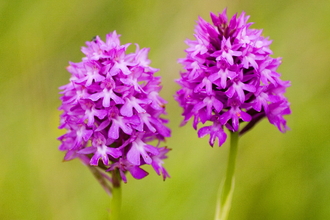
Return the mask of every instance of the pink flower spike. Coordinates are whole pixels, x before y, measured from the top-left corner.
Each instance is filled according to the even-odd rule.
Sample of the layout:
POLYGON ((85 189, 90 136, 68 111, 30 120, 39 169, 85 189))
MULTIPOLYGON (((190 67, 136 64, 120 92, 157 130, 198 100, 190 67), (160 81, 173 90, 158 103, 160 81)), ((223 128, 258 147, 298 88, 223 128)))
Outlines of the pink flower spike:
MULTIPOLYGON (((122 181, 127 182, 126 174, 130 173, 136 179, 144 178, 148 174, 141 166, 148 165, 161 164, 166 157, 164 151, 162 156, 158 157, 161 142, 171 135, 171 131, 166 125, 169 121, 162 118, 166 113, 165 107, 166 101, 158 95, 162 88, 161 77, 154 75, 159 70, 150 66, 151 62, 148 58, 149 48, 141 48, 136 44, 135 52, 128 52, 129 43, 121 45, 118 33, 115 31, 106 35, 105 42, 97 35, 81 49, 85 56, 77 63, 69 62, 67 69, 70 74, 70 78, 68 84, 60 87, 61 103, 60 129, 66 129, 66 133, 57 139, 61 142, 58 149, 65 152, 64 160, 69 160, 77 158, 87 165, 104 188, 110 192, 112 185, 112 178, 106 178, 110 171, 119 170, 122 181)), ((162 173, 167 176, 165 168, 154 169, 157 174, 162 173)))
POLYGON ((283 116, 290 113, 289 103, 284 96, 286 89, 291 83, 281 80, 277 69, 281 63, 281 58, 271 58, 272 52, 269 47, 272 41, 262 36, 262 30, 250 29, 252 23, 248 22, 249 17, 243 12, 239 16, 235 14, 231 19, 227 19, 226 10, 219 14, 210 13, 212 24, 199 17, 194 35, 195 40, 185 40, 188 47, 185 51, 187 56, 177 60, 183 66, 183 70, 180 74, 180 78, 176 80, 181 88, 176 93, 175 98, 183 110, 182 116, 184 117, 181 126, 186 124, 192 117, 193 121, 192 126, 197 130, 199 124, 209 122, 213 125, 201 128, 198 132, 199 137, 209 134, 211 138, 209 142, 212 147, 217 136, 222 140, 218 143, 223 144, 222 130, 219 130, 219 137, 215 132, 214 127, 225 127, 234 132, 245 132, 252 128, 255 124, 265 117, 281 131, 287 130, 286 121, 283 116), (248 122, 244 129, 239 128, 243 121, 248 122))

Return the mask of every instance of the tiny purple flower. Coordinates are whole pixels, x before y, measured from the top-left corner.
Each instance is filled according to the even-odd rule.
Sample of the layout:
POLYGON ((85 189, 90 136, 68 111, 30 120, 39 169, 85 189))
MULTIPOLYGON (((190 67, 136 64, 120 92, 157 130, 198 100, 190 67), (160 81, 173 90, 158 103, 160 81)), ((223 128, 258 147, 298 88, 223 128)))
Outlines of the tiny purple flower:
POLYGON ((262 117, 267 117, 270 123, 274 124, 282 133, 289 129, 283 116, 291 113, 288 100, 284 97, 285 89, 290 86, 290 82, 281 80, 280 75, 276 70, 281 63, 280 58, 273 58, 269 56, 273 53, 269 48, 270 40, 262 36, 262 30, 250 29, 251 23, 247 22, 249 17, 243 12, 240 16, 234 15, 229 21, 225 10, 217 15, 211 13, 212 25, 199 17, 194 36, 197 40, 185 40, 189 48, 185 50, 187 57, 178 60, 183 65, 184 70, 181 74, 181 78, 175 81, 182 87, 174 97, 183 109, 184 120, 181 125, 186 124, 193 117, 193 126, 197 131, 198 123, 211 122, 211 125, 199 128, 198 137, 210 136, 209 143, 212 147, 217 138, 220 146, 225 142, 227 136, 222 128, 227 127, 230 131, 244 133, 253 127, 262 117), (240 122, 248 122, 244 128, 240 128, 240 122))
POLYGON ((162 165, 168 149, 163 147, 154 146, 147 142, 156 140, 156 144, 170 136, 170 129, 165 126, 168 121, 160 117, 165 113, 166 101, 159 96, 160 87, 160 78, 153 75, 159 70, 149 66, 150 61, 147 57, 149 49, 145 48, 140 49, 136 43, 136 52, 127 54, 126 50, 130 44, 120 45, 119 35, 115 32, 106 35, 106 43, 97 36, 90 42, 86 42, 87 47, 83 47, 82 51, 86 56, 78 63, 71 63, 66 69, 71 73, 70 84, 60 87, 62 95, 62 104, 59 109, 63 111, 59 127, 68 131, 58 139, 62 142, 58 150, 67 152, 63 160, 70 160, 76 158, 81 159, 84 164, 103 170, 103 174, 118 168, 123 181, 127 181, 125 173, 129 172, 136 180, 145 177, 148 173, 140 167, 145 164, 152 165, 156 173, 164 178, 169 177, 168 173, 162 165))

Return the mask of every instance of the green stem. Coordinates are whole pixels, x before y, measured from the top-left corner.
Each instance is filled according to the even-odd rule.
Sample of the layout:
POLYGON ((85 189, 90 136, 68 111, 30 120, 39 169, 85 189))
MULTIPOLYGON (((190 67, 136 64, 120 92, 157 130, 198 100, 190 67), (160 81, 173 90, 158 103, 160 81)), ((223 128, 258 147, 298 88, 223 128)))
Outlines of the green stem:
POLYGON ((231 132, 230 148, 227 169, 226 174, 224 182, 220 185, 220 194, 218 198, 218 202, 217 207, 215 220, 226 220, 228 219, 229 211, 231 206, 231 202, 234 189, 234 179, 235 165, 237 152, 238 144, 238 132, 231 132))
POLYGON ((121 200, 121 194, 120 179, 121 181, 120 175, 118 170, 116 169, 117 170, 113 170, 111 174, 112 176, 112 184, 113 186, 112 191, 112 195, 110 205, 110 212, 109 219, 112 220, 119 220, 120 218, 121 200))

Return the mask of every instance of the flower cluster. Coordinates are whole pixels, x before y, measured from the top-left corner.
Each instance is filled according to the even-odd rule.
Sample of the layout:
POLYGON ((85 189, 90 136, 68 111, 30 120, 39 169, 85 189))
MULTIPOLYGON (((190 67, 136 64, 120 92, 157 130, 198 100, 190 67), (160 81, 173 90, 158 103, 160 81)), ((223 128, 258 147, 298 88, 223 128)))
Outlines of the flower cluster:
POLYGON ((290 86, 290 82, 281 80, 280 75, 276 71, 281 62, 280 58, 273 58, 269 56, 273 53, 269 48, 271 41, 261 35, 263 30, 250 29, 251 23, 247 23, 249 16, 245 16, 244 11, 238 18, 236 14, 228 21, 225 10, 217 16, 211 12, 211 17, 213 25, 200 18, 195 30, 195 40, 186 40, 189 48, 185 50, 187 57, 179 60, 185 70, 177 81, 181 88, 177 93, 175 98, 183 109, 183 125, 193 116, 193 127, 197 130, 198 123, 211 122, 211 126, 204 126, 198 130, 198 137, 210 135, 209 143, 212 147, 217 138, 220 146, 226 141, 226 134, 222 128, 227 127, 230 131, 244 133, 262 118, 267 117, 270 123, 274 124, 282 132, 288 129, 283 115, 290 114, 289 104, 284 95, 286 88, 290 86), (240 125, 243 121, 248 122, 244 128, 240 130, 240 125))
POLYGON ((159 142, 170 136, 170 129, 163 125, 168 122, 160 116, 166 114, 164 106, 166 101, 159 96, 160 86, 160 77, 155 77, 154 73, 158 70, 149 66, 150 61, 147 57, 149 49, 145 48, 140 49, 136 43, 136 52, 126 54, 126 50, 130 44, 120 45, 119 35, 115 32, 106 35, 105 43, 97 36, 91 41, 86 43, 87 47, 83 47, 82 51, 86 56, 78 63, 70 63, 67 69, 71 74, 70 83, 61 87, 62 92, 62 104, 60 108, 63 112, 61 118, 60 128, 68 131, 58 139, 62 142, 59 149, 67 152, 63 160, 70 160, 74 158, 79 158, 88 166, 97 166, 107 171, 118 169, 123 181, 127 181, 125 174, 128 170, 134 178, 140 179, 149 174, 139 166, 146 164, 152 165, 158 175, 162 175, 164 179, 169 176, 163 166, 163 162, 169 149, 165 147, 159 147, 159 142), (156 146, 147 143, 153 140, 156 146))

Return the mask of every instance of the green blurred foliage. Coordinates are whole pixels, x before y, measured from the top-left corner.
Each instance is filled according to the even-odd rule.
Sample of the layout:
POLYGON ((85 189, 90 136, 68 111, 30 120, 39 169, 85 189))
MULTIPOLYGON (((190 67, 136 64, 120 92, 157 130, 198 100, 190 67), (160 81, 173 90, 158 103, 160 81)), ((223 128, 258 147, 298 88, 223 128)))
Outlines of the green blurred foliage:
POLYGON ((179 77, 181 66, 177 64, 177 59, 184 56, 185 38, 193 38, 193 28, 199 15, 209 21, 209 11, 220 12, 227 6, 229 17, 244 10, 255 24, 251 27, 264 29, 264 34, 273 40, 272 48, 275 57, 283 56, 283 63, 279 70, 284 80, 290 80, 292 84, 287 93, 293 112, 287 119, 291 130, 283 135, 265 119, 240 140, 236 173, 236 185, 230 219, 245 220, 328 219, 330 215, 330 146, 329 131, 330 93, 328 89, 330 85, 330 36, 330 1, 258 0, 251 1, 243 0, 224 1, 170 0, 165 1, 151 0, 126 1, 122 0, 73 0, 69 1, 59 0, 1 0, 0 5, 0 99, 2 104, 0 110, 1 160, 0 173, 0 219, 8 220, 23 219, 68 219, 73 220, 106 219, 109 202, 109 198, 88 170, 78 161, 62 163, 63 152, 57 150, 59 143, 56 138, 64 132, 57 129, 60 112, 56 109, 60 105, 58 87, 68 82, 69 75, 65 68, 69 61, 79 62, 82 56, 80 48, 96 34, 104 38, 106 33, 115 30, 122 35, 121 42, 137 43, 142 47, 151 47, 150 56, 153 67, 160 68, 158 75, 163 77, 162 96, 169 101, 167 108, 173 134, 166 143, 172 150, 165 164, 172 177, 164 182, 149 168, 150 175, 142 180, 130 179, 123 187, 122 219, 135 220, 145 219, 204 220, 213 219, 218 186, 224 175, 228 150, 228 142, 222 147, 209 148, 207 138, 199 139, 191 126, 179 128, 181 110, 172 96, 179 87, 172 81, 179 77))

